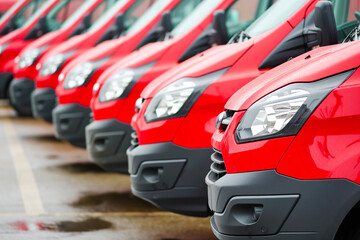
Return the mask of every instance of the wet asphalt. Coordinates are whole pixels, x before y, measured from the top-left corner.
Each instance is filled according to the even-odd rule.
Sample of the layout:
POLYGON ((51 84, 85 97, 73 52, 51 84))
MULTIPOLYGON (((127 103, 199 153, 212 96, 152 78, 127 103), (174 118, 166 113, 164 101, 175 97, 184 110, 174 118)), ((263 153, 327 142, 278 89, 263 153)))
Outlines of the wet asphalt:
POLYGON ((76 148, 67 143, 59 141, 54 137, 53 126, 40 120, 32 118, 19 118, 5 100, 0 102, 0 236, 0 240, 35 239, 70 239, 89 240, 93 239, 124 240, 215 240, 209 225, 209 218, 194 218, 161 211, 150 204, 133 196, 130 191, 130 181, 129 176, 125 175, 107 173, 89 161, 85 150, 76 148))

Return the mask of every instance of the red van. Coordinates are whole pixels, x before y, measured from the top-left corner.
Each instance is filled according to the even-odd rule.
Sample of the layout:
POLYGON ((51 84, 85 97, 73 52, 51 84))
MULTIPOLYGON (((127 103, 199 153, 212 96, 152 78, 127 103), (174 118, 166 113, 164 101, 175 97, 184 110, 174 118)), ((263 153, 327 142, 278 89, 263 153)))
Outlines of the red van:
POLYGON ((92 87, 100 75, 111 66, 125 56, 149 43, 158 41, 165 38, 171 27, 178 25, 202 0, 156 0, 158 1, 149 0, 145 3, 152 5, 140 19, 126 32, 125 36, 117 40, 107 42, 99 45, 95 48, 83 54, 69 63, 59 75, 60 83, 56 89, 56 93, 58 98, 58 105, 53 111, 53 117, 56 136, 60 139, 65 140, 76 146, 85 147, 85 126, 89 123, 90 117, 90 102, 92 95, 92 87))
MULTIPOLYGON (((226 104, 226 111, 219 116, 217 125, 218 129, 211 138, 215 152, 211 157, 212 161, 211 170, 206 178, 209 194, 209 205, 214 214, 211 220, 212 230, 219 239, 249 239, 354 240, 360 239, 360 223, 358 219, 360 211, 360 180, 359 151, 360 129, 358 123, 360 119, 360 108, 357 103, 360 99, 360 41, 316 49, 301 56, 263 75, 237 91, 226 104)), ((358 40, 360 29, 356 28, 351 38, 358 40)))
POLYGON ((36 89, 32 92, 31 99, 31 104, 33 115, 46 121, 52 123, 52 111, 56 104, 56 98, 55 89, 58 83, 58 77, 67 64, 80 55, 95 46, 105 41, 117 38, 126 31, 134 24, 134 20, 140 17, 147 9, 141 4, 144 0, 119 0, 94 24, 89 29, 86 33, 73 37, 49 51, 39 58, 38 63, 36 66, 36 78, 35 76, 36 89))
POLYGON ((3 36, 17 29, 22 27, 29 18, 35 13, 36 9, 37 0, 22 0, 18 1, 0 1, 0 12, 7 12, 1 16, 0 21, 0 36, 3 36), (12 4, 15 3, 17 4, 12 4))
POLYGON ((210 166, 209 158, 213 151, 211 147, 211 136, 215 129, 216 117, 232 94, 241 87, 272 68, 317 46, 334 44, 338 42, 338 34, 342 35, 344 29, 358 25, 353 12, 349 14, 348 7, 341 2, 335 0, 335 13, 338 20, 337 25, 339 31, 337 32, 331 2, 312 0, 278 0, 270 9, 244 31, 237 35, 230 44, 216 47, 199 55, 159 77, 148 85, 141 94, 141 99, 137 101, 137 111, 132 120, 132 126, 137 131, 133 135, 133 146, 128 150, 129 164, 129 171, 131 175, 132 191, 135 195, 147 200, 164 209, 190 215, 208 215, 206 184, 204 180, 210 166), (323 20, 320 25, 315 25, 315 19, 326 19, 326 25, 323 20), (314 10, 318 1, 320 5, 314 10))
POLYGON ((94 121, 86 127, 87 149, 91 159, 107 171, 124 173, 128 173, 126 150, 130 145, 132 129, 130 125, 131 119, 135 112, 133 107, 141 92, 147 84, 166 71, 178 65, 197 54, 215 45, 221 45, 227 43, 231 36, 244 29, 260 16, 272 5, 273 1, 263 0, 250 2, 242 0, 206 0, 201 3, 188 18, 170 32, 168 39, 155 43, 149 44, 125 58, 103 73, 95 85, 94 90, 99 89, 93 96, 91 107, 94 121), (127 77, 133 75, 129 82, 127 77), (207 11, 202 10, 207 6, 207 11), (120 86, 116 89, 117 82, 120 86))
MULTIPOLYGON (((22 0, 18 1, 14 0, 0 0, 0 16, 2 16, 12 8, 15 4, 16 3, 22 2, 22 0)), ((1 23, 1 19, 0 21, 1 23)))
POLYGON ((20 116, 32 116, 30 96, 35 87, 34 79, 37 73, 36 67, 39 57, 43 56, 48 51, 54 48, 59 44, 72 37, 86 32, 96 20, 105 13, 107 9, 111 8, 114 3, 114 0, 73 0, 69 1, 62 1, 50 11, 46 19, 48 28, 56 30, 38 39, 25 47, 15 59, 16 64, 13 69, 13 73, 14 79, 11 83, 9 89, 10 99, 12 105, 20 116))
POLYGON ((21 12, 21 14, 17 15, 13 20, 17 26, 23 26, 16 30, 15 30, 0 38, 0 98, 3 99, 8 97, 8 91, 9 85, 13 77, 12 72, 15 63, 14 60, 20 51, 28 44, 29 44, 39 37, 50 31, 46 26, 45 20, 48 13, 54 6, 60 2, 59 0, 37 0, 31 2, 31 4, 25 6, 25 7, 21 12))

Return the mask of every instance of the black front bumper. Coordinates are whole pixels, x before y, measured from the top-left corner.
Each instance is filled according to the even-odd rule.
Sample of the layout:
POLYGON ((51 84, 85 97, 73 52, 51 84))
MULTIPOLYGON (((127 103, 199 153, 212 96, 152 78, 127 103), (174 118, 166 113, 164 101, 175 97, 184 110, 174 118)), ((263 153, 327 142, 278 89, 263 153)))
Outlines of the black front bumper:
POLYGON ((32 92, 31 97, 31 104, 32 110, 34 117, 40 118, 46 121, 47 122, 51 123, 53 122, 52 115, 52 111, 56 106, 57 100, 56 102, 57 96, 56 98, 55 90, 51 88, 42 88, 40 89, 36 89, 32 92))
POLYGON ((127 148, 130 146, 132 129, 129 124, 122 123, 114 119, 108 119, 110 120, 95 121, 90 124, 86 127, 86 142, 87 150, 90 156, 89 158, 105 170, 111 172, 124 173, 128 174, 128 163, 126 153, 127 148))
POLYGON ((79 147, 84 148, 86 147, 85 134, 85 127, 90 123, 90 117, 91 109, 86 107, 81 106, 78 104, 68 104, 64 105, 59 105, 55 107, 52 113, 53 115, 53 121, 55 129, 55 134, 57 138, 68 142, 75 146, 79 147))
POLYGON ((8 97, 8 93, 10 84, 13 78, 13 75, 11 73, 3 72, 5 73, 0 73, 0 99, 7 99, 8 97))
POLYGON ((210 157, 212 150, 207 148, 199 149, 190 149, 181 147, 169 142, 162 143, 136 146, 128 149, 129 173, 131 174, 132 190, 133 194, 152 203, 161 209, 182 214, 193 216, 208 216, 209 212, 207 202, 207 195, 206 186, 204 179, 210 167, 210 157))
POLYGON ((360 200, 360 189, 358 185, 346 180, 299 180, 281 175, 272 170, 266 171, 231 174, 227 174, 219 179, 213 178, 210 172, 205 179, 208 186, 209 206, 214 212, 211 222, 212 229, 217 238, 224 240, 236 239, 297 240, 333 240, 338 228, 348 212, 360 200))
POLYGON ((29 79, 14 79, 10 84, 9 88, 10 102, 16 111, 18 115, 23 116, 32 116, 31 103, 31 93, 34 91, 35 87, 35 82, 29 79))

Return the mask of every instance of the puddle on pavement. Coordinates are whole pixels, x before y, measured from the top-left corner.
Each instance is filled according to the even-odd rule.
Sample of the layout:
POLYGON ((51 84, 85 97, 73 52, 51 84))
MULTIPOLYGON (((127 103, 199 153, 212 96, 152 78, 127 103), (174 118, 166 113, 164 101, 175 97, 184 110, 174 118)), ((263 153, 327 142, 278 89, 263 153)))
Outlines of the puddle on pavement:
POLYGON ((113 192, 107 192, 109 193, 95 194, 88 194, 81 197, 76 201, 70 204, 72 206, 77 208, 81 208, 85 209, 89 211, 102 212, 137 212, 141 211, 148 212, 161 211, 149 203, 134 196, 128 192, 123 193, 113 192))
POLYGON ((39 142, 45 142, 49 143, 50 142, 60 143, 63 142, 55 138, 56 137, 52 134, 50 135, 34 135, 26 136, 22 136, 23 139, 39 142))
POLYGON ((45 156, 46 158, 47 159, 52 159, 50 160, 55 159, 59 159, 59 155, 54 154, 50 154, 45 156))
POLYGON ((95 164, 88 162, 90 163, 86 163, 76 163, 61 165, 53 167, 51 168, 54 168, 72 173, 105 173, 105 171, 101 168, 95 164))
POLYGON ((52 224, 48 224, 44 223, 42 225, 42 230, 47 231, 69 232, 79 232, 96 231, 100 230, 109 229, 113 227, 113 223, 103 220, 99 218, 89 218, 82 221, 63 221, 52 224))

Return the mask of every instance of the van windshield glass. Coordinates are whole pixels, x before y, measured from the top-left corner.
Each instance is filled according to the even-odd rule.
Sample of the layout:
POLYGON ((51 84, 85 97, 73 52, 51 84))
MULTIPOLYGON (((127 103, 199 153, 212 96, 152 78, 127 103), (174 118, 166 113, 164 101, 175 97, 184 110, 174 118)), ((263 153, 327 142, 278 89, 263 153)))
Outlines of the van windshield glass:
POLYGON ((309 0, 279 0, 271 6, 264 14, 248 27, 245 31, 247 35, 253 38, 270 30, 274 28, 279 25, 285 21, 291 16, 301 7, 309 0))
POLYGON ((141 29, 145 26, 154 18, 160 13, 164 10, 163 9, 173 0, 157 0, 138 20, 131 26, 127 32, 129 34, 139 31, 141 29))
POLYGON ((87 10, 94 2, 94 0, 88 0, 84 2, 76 11, 72 13, 70 17, 64 22, 63 23, 61 27, 64 28, 68 28, 66 27, 70 26, 79 19, 79 17, 83 16, 87 10))
POLYGON ((187 4, 186 8, 190 10, 184 11, 183 10, 183 15, 188 14, 190 14, 174 28, 171 33, 171 36, 175 37, 180 35, 192 29, 196 26, 208 16, 222 1, 223 0, 206 0, 202 1, 191 1, 191 4, 187 4))
POLYGON ((111 19, 119 10, 120 9, 129 1, 127 0, 120 0, 116 3, 109 9, 90 27, 88 31, 94 31, 99 29, 111 19))
POLYGON ((16 9, 20 6, 18 5, 20 5, 26 0, 20 0, 22 1, 17 1, 4 15, 0 18, 0 22, 1 24, 4 20, 5 19, 14 14, 16 9))
POLYGON ((42 15, 42 14, 45 10, 46 9, 50 7, 48 6, 50 6, 56 1, 52 0, 47 0, 49 1, 45 4, 41 6, 42 7, 38 9, 32 16, 32 17, 29 18, 24 25, 24 26, 28 26, 29 25, 42 15))

